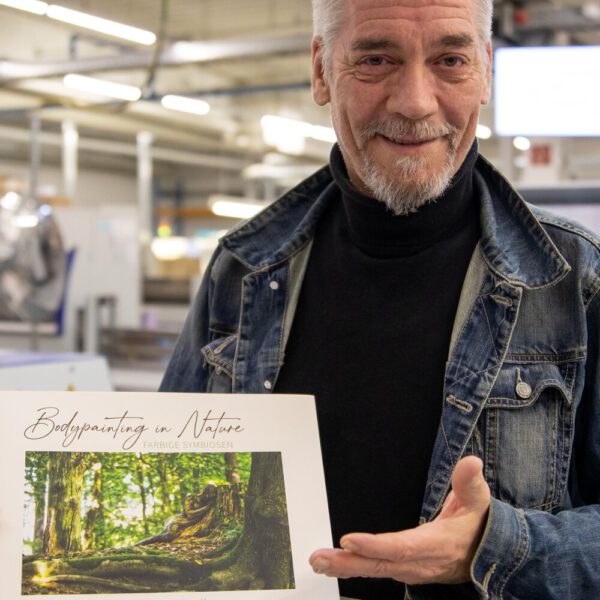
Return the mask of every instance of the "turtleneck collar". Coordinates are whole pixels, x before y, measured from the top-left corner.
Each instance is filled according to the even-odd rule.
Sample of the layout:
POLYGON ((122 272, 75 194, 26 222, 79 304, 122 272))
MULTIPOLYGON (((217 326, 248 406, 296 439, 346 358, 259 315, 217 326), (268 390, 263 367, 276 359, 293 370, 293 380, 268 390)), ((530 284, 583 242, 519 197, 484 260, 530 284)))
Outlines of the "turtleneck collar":
POLYGON ((397 216, 390 212, 383 203, 360 193, 350 182, 345 164, 340 150, 337 144, 331 149, 330 166, 334 180, 340 189, 351 240, 364 253, 376 257, 387 258, 413 255, 448 237, 465 225, 474 222, 478 223, 479 211, 473 192, 473 169, 478 153, 478 144, 475 140, 465 159, 443 194, 435 201, 422 206, 417 212, 404 216, 397 216))

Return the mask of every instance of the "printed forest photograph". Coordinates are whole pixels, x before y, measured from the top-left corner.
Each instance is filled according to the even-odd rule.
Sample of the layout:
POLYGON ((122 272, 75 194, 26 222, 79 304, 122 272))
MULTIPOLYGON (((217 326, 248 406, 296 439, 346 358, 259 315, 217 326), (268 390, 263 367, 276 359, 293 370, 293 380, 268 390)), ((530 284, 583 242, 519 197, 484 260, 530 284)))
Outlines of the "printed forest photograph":
POLYGON ((192 592, 289 589, 295 588, 281 452, 240 453, 26 452, 22 572, 22 595, 31 595, 192 592))

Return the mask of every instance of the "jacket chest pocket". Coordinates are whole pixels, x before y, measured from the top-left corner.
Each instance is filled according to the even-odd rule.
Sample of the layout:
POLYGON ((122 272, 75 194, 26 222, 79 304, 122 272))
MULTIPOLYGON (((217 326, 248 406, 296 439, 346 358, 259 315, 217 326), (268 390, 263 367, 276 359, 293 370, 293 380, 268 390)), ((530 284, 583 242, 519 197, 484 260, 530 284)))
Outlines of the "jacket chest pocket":
POLYGON ((514 506, 550 510, 560 504, 567 484, 574 419, 572 391, 578 367, 578 362, 551 363, 542 362, 533 364, 504 364, 486 403, 476 437, 484 460, 486 478, 490 486, 493 496, 514 506))
POLYGON ((225 337, 218 337, 205 346, 201 348, 201 352, 206 365, 209 370, 209 375, 206 391, 210 393, 230 393, 232 390, 232 382, 233 378, 235 354, 237 345, 237 334, 233 334, 225 337))

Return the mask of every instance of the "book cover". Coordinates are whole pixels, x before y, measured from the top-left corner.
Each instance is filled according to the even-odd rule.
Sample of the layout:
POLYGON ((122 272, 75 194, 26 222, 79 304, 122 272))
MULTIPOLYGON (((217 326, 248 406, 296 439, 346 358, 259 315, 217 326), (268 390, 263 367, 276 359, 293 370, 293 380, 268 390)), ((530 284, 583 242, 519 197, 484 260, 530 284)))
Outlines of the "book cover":
POLYGON ((80 392, 3 392, 0 396, 5 415, 0 423, 0 470, 4 483, 0 499, 0 570, 5 600, 47 596, 62 597, 106 595, 112 599, 140 597, 233 600, 251 594, 252 599, 294 599, 329 600, 338 598, 337 581, 313 574, 308 563, 309 554, 318 547, 332 546, 314 402, 311 396, 80 392))

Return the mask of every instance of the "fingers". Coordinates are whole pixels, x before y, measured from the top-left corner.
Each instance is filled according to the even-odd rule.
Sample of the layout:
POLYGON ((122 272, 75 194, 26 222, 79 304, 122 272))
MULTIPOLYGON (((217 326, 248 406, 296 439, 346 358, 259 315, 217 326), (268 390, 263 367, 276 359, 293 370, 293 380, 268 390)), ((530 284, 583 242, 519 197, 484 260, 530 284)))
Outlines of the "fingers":
POLYGON ((381 560, 376 560, 357 555, 349 551, 341 549, 337 549, 329 550, 323 549, 317 551, 310 557, 309 561, 313 569, 316 573, 323 574, 327 576, 340 578, 359 577, 394 577, 393 565, 387 561, 381 560))
POLYGON ((428 534, 428 528, 421 527, 400 532, 377 534, 353 533, 342 537, 340 544, 343 549, 368 558, 398 562, 410 560, 418 560, 424 556, 428 556, 435 550, 434 541, 428 534))
POLYGON ((377 534, 354 533, 344 536, 341 540, 342 549, 322 549, 314 552, 309 561, 314 571, 322 574, 344 578, 351 577, 388 577, 408 582, 416 577, 415 581, 421 580, 423 569, 428 570, 427 562, 437 563, 441 560, 442 564, 447 553, 445 545, 435 533, 435 527, 422 526, 417 528, 400 532, 377 534))

